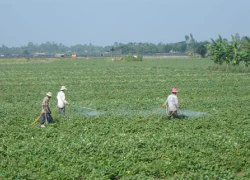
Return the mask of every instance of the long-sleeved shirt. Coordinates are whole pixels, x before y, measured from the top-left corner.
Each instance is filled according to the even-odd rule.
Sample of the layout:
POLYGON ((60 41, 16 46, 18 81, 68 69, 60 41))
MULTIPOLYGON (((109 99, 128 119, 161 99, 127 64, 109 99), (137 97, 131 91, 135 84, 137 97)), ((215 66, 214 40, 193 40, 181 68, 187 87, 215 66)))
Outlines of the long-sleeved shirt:
POLYGON ((65 95, 63 91, 59 91, 57 95, 57 106, 60 108, 64 108, 65 104, 67 104, 67 101, 65 99, 65 95))

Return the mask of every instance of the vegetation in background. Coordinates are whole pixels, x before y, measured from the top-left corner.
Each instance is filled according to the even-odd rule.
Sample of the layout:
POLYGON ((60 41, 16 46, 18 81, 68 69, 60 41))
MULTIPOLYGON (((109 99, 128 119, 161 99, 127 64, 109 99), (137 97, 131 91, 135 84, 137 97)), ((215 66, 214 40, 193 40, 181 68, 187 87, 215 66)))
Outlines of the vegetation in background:
POLYGON ((190 35, 185 35, 185 40, 180 42, 174 43, 160 43, 156 44, 150 43, 138 43, 132 42, 125 44, 116 42, 110 46, 97 46, 90 44, 79 44, 72 46, 68 47, 62 44, 57 44, 54 42, 48 42, 40 44, 40 45, 29 42, 27 46, 17 47, 8 47, 3 44, 0 48, 0 57, 23 57, 27 58, 36 57, 59 57, 63 56, 65 57, 69 57, 73 54, 77 54, 78 57, 91 57, 95 56, 100 57, 100 56, 107 57, 130 56, 139 55, 145 56, 148 55, 150 56, 155 55, 187 55, 191 57, 198 57, 205 58, 208 54, 215 63, 219 64, 228 63, 226 64, 239 65, 242 61, 247 67, 249 63, 249 37, 244 37, 240 39, 239 33, 232 36, 232 41, 230 42, 226 39, 222 39, 221 35, 217 40, 211 40, 211 42, 205 41, 198 42, 190 32, 190 35))
POLYGON ((223 39, 220 35, 217 40, 212 40, 212 41, 208 46, 208 52, 209 56, 214 62, 214 63, 222 65, 223 64, 231 65, 235 66, 236 65, 238 66, 241 62, 245 64, 245 66, 248 66, 250 62, 250 57, 249 46, 250 48, 249 38, 246 37, 241 40, 235 35, 232 36, 232 40, 230 43, 227 39, 223 39))
POLYGON ((113 56, 136 55, 134 54, 141 55, 159 55, 163 54, 178 55, 187 55, 191 56, 200 55, 201 57, 205 57, 206 51, 204 44, 207 44, 207 42, 199 42, 195 40, 192 34, 185 36, 185 40, 180 42, 174 43, 160 43, 156 44, 150 43, 139 43, 131 42, 126 44, 122 43, 115 42, 112 46, 97 46, 90 44, 79 44, 68 47, 62 44, 58 44, 54 42, 48 42, 40 44, 35 44, 31 42, 28 43, 27 46, 17 47, 8 47, 3 44, 0 48, 0 55, 6 57, 52 57, 56 54, 63 54, 66 56, 71 56, 72 53, 77 54, 77 56, 89 57, 90 56, 113 56))
POLYGON ((129 56, 125 56, 121 58, 121 61, 129 61, 127 62, 134 61, 142 61, 143 59, 144 58, 140 55, 136 55, 132 56, 131 55, 129 56))

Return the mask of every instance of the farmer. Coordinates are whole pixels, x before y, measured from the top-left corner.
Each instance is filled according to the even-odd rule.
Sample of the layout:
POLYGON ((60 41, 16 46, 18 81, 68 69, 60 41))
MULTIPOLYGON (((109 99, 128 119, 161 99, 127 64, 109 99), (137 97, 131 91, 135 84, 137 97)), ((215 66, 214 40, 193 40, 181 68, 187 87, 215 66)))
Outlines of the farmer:
POLYGON ((69 103, 65 100, 65 95, 64 91, 68 89, 64 86, 63 85, 57 95, 57 105, 59 109, 59 114, 65 113, 65 105, 69 103))
POLYGON ((162 107, 166 107, 166 113, 169 118, 173 117, 174 118, 178 117, 177 111, 179 107, 178 99, 176 93, 177 95, 177 91, 178 92, 176 88, 172 88, 172 94, 170 94, 167 98, 167 99, 163 105, 162 106, 162 107))
POLYGON ((43 99, 42 105, 42 109, 40 119, 40 123, 41 127, 45 127, 45 123, 51 123, 53 122, 53 118, 51 116, 51 112, 49 106, 49 102, 52 96, 52 94, 53 93, 49 92, 45 95, 47 96, 43 99))

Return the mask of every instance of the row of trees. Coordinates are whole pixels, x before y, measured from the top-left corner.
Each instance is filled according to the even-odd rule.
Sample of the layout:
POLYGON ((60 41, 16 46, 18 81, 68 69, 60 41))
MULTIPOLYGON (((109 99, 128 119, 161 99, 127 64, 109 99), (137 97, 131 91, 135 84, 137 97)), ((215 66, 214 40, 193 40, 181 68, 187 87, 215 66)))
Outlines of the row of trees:
POLYGON ((27 46, 17 47, 8 47, 3 44, 0 48, 0 55, 5 56, 24 56, 24 57, 44 54, 49 55, 53 55, 58 53, 62 53, 66 55, 70 55, 75 52, 79 56, 91 56, 128 55, 138 54, 141 55, 150 55, 167 53, 174 54, 191 55, 198 54, 204 57, 207 52, 206 46, 205 45, 209 42, 199 42, 195 40, 192 34, 185 36, 185 40, 180 42, 174 43, 160 43, 156 44, 150 43, 126 43, 128 44, 120 43, 115 43, 111 46, 104 46, 106 47, 91 45, 93 44, 86 44, 82 45, 80 44, 68 47, 62 44, 58 44, 53 42, 48 42, 38 45, 31 42, 28 43, 27 46))
POLYGON ((28 57, 35 56, 53 56, 56 54, 60 54, 71 55, 72 53, 76 53, 81 55, 90 56, 96 56, 107 50, 108 48, 97 46, 91 45, 93 44, 76 45, 68 47, 62 44, 58 44, 54 42, 49 42, 43 43, 39 45, 30 42, 26 45, 28 46, 16 47, 8 47, 4 45, 3 44, 0 48, 0 54, 3 56, 23 56, 25 57, 30 56, 28 57))
POLYGON ((113 51, 117 53, 117 52, 121 54, 137 54, 144 55, 159 54, 163 53, 176 54, 188 55, 193 56, 196 54, 201 55, 199 56, 205 57, 207 50, 206 46, 209 42, 208 41, 200 42, 196 41, 193 36, 192 34, 185 36, 185 41, 183 41, 175 43, 170 43, 166 44, 162 43, 155 44, 149 43, 127 43, 129 44, 115 43, 115 44, 112 48, 113 51))
POLYGON ((208 51, 208 56, 217 64, 221 64, 225 63, 229 65, 239 65, 240 63, 244 63, 247 67, 250 63, 250 37, 246 37, 240 38, 237 34, 232 36, 232 41, 228 41, 227 39, 223 39, 220 35, 218 39, 214 40, 213 41, 213 38, 211 43, 207 45, 208 51))
POLYGON ((211 42, 205 41, 199 42, 195 40, 192 34, 185 36, 185 40, 180 42, 174 43, 170 43, 166 44, 162 43, 155 44, 151 43, 129 43, 125 44, 121 43, 115 43, 111 46, 104 46, 106 47, 91 45, 93 44, 86 44, 82 45, 80 44, 68 47, 62 44, 57 44, 53 42, 49 42, 38 45, 34 44, 30 41, 27 46, 17 47, 9 47, 2 45, 0 48, 0 53, 1 57, 8 57, 19 56, 23 57, 46 56, 53 56, 58 53, 68 55, 75 53, 79 56, 110 56, 135 55, 157 55, 161 54, 180 55, 184 55, 205 57, 207 56, 217 64, 239 65, 240 63, 244 63, 247 67, 250 62, 250 38, 245 36, 245 37, 240 38, 239 34, 233 35, 231 41, 224 39, 220 36, 217 40, 211 39, 211 42))

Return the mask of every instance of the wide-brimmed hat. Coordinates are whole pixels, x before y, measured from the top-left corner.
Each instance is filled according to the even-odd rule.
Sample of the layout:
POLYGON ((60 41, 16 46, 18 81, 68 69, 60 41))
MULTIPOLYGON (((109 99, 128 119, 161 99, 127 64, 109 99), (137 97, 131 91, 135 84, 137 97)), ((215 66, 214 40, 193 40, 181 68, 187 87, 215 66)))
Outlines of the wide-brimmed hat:
POLYGON ((172 88, 172 92, 175 93, 177 93, 178 92, 176 88, 172 88))
POLYGON ((49 91, 46 95, 50 97, 52 97, 52 93, 50 92, 49 91))
POLYGON ((67 90, 68 89, 64 86, 62 86, 60 90, 63 91, 63 90, 67 90))

